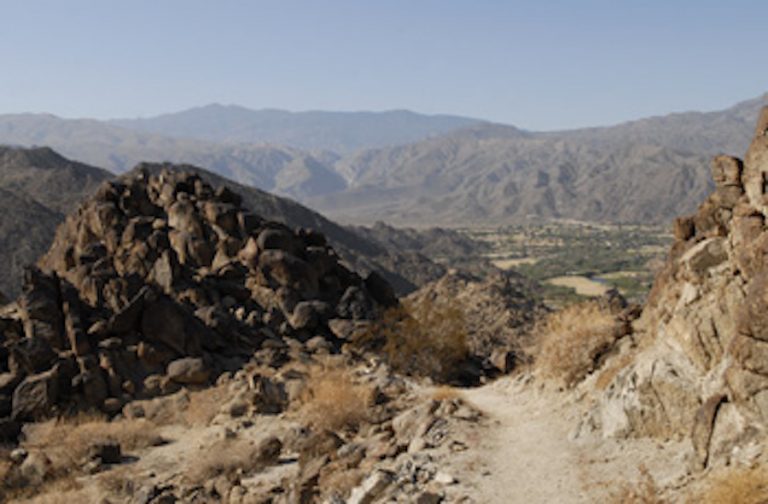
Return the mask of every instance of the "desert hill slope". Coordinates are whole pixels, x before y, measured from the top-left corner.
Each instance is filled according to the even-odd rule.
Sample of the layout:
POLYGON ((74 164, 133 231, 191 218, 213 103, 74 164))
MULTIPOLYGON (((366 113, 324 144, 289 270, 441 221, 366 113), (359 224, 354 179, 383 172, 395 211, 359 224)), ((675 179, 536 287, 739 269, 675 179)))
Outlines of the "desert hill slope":
POLYGON ((354 178, 345 192, 310 198, 307 203, 334 218, 363 222, 379 219, 395 223, 475 224, 516 222, 530 218, 565 218, 589 221, 661 222, 693 207, 710 189, 706 175, 707 157, 653 145, 631 144, 592 146, 580 141, 533 136, 511 137, 492 134, 483 136, 456 134, 396 148, 364 153, 349 162, 354 178))
POLYGON ((95 120, 83 119, 64 119, 44 114, 0 115, 0 143, 23 146, 48 146, 71 158, 118 173, 128 171, 141 162, 166 162, 188 163, 207 167, 221 175, 265 190, 278 191, 285 195, 323 194, 343 189, 346 183, 323 162, 306 153, 292 148, 257 144, 221 145, 205 141, 176 138, 132 131, 95 120))
POLYGON ((114 177, 111 173, 91 166, 67 160, 49 148, 21 149, 0 146, 0 229, 0 259, 5 266, 0 271, 0 291, 14 297, 18 294, 21 283, 21 274, 24 266, 32 263, 42 255, 52 241, 56 227, 64 218, 65 214, 75 209, 78 203, 96 189, 101 182, 114 177))

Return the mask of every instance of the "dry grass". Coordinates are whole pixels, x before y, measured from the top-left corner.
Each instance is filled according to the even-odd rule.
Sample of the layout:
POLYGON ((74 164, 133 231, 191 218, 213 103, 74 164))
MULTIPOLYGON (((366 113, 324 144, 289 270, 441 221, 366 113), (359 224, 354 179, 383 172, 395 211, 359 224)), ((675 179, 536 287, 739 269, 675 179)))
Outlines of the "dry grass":
POLYGON ((229 388, 225 385, 215 387, 191 392, 189 396, 189 402, 183 414, 183 420, 187 425, 196 426, 202 426, 209 425, 221 408, 228 398, 229 388))
POLYGON ((456 378, 456 373, 469 354, 467 342, 467 330, 463 312, 460 308, 451 303, 437 303, 429 298, 419 301, 404 302, 400 307, 389 310, 382 319, 372 330, 369 339, 384 339, 383 352, 388 361, 394 368, 403 373, 430 377, 439 382, 447 382, 456 378))
POLYGON ((616 340, 619 327, 615 317, 596 302, 591 301, 570 306, 548 316, 536 330, 541 338, 536 360, 539 368, 549 377, 559 381, 566 387, 573 386, 599 367, 602 358, 611 348, 616 340))
POLYGON ((206 450, 206 456, 198 460, 190 461, 185 474, 186 480, 198 484, 221 476, 230 477, 238 473, 244 474, 256 468, 259 464, 255 446, 243 440, 233 439, 231 440, 223 440, 215 444, 206 450))
POLYGON ((736 503, 741 504, 763 504, 768 502, 768 469, 764 467, 751 468, 747 467, 731 468, 712 476, 702 491, 688 500, 689 503, 706 504, 736 503))
POLYGON ((441 386, 434 389, 431 394, 431 399, 438 401, 450 401, 463 398, 463 394, 461 390, 457 388, 448 386, 441 386))
POLYGON ((307 385, 302 398, 302 410, 311 425, 319 429, 325 429, 333 431, 349 427, 353 428, 366 419, 368 409, 373 402, 373 391, 370 386, 360 384, 354 381, 349 372, 338 368, 327 368, 317 367, 312 370, 307 380, 307 385))
POLYGON ((153 424, 145 420, 125 420, 110 422, 101 416, 81 414, 81 415, 28 425, 26 429, 26 441, 21 444, 31 455, 42 454, 48 459, 43 481, 28 481, 16 470, 16 466, 3 466, 4 472, 0 489, 0 494, 6 498, 23 498, 43 493, 47 495, 57 495, 78 490, 75 478, 81 474, 89 452, 94 445, 107 442, 118 442, 123 452, 155 445, 162 441, 153 424))
POLYGON ((31 425, 28 428, 27 441, 22 445, 30 451, 37 450, 43 451, 53 462, 53 466, 64 469, 75 467, 84 459, 93 445, 106 442, 118 442, 124 452, 156 445, 162 441, 154 424, 146 420, 140 419, 119 420, 110 422, 100 416, 92 415, 79 415, 74 417, 64 418, 31 425))
POLYGON ((61 480, 46 487, 44 493, 30 497, 24 497, 14 498, 12 502, 16 504, 70 504, 92 502, 94 497, 91 493, 77 485, 73 479, 61 480))

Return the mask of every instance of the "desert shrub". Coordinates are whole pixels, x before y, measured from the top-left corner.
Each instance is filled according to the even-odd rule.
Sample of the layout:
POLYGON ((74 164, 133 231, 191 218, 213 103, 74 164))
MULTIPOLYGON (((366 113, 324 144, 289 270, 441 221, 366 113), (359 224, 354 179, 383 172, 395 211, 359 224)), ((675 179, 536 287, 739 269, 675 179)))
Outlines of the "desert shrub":
POLYGON ((571 387, 599 367, 603 358, 613 346, 619 334, 622 326, 610 312, 594 300, 570 306, 551 314, 540 324, 536 331, 540 339, 536 360, 539 368, 549 377, 559 381, 567 387, 571 387))
POLYGON ((182 423, 193 426, 209 425, 228 398, 229 390, 226 384, 197 391, 192 391, 189 396, 189 401, 183 413, 182 423))
POLYGON ((238 472, 246 473, 255 468, 258 463, 255 446, 243 440, 234 439, 230 440, 222 440, 211 447, 207 452, 207 456, 196 460, 190 460, 186 472, 186 479, 191 482, 199 483, 213 479, 219 476, 229 477, 238 472))
POLYGON ((399 306, 386 312, 381 321, 376 324, 372 330, 372 337, 383 340, 383 353, 388 362, 398 371, 413 375, 428 376, 439 382, 445 382, 455 379, 460 366, 468 357, 467 331, 463 311, 452 302, 439 303, 428 297, 419 301, 406 301, 399 306))
POLYGON ((302 399, 302 410, 311 425, 321 430, 329 430, 334 431, 348 427, 355 427, 366 418, 367 412, 373 401, 373 392, 370 386, 356 383, 347 370, 336 368, 326 368, 318 366, 312 370, 306 381, 307 385, 303 392, 302 399))
POLYGON ((4 467, 5 471, 0 488, 0 496, 5 497, 21 498, 43 493, 71 491, 78 490, 75 478, 81 474, 90 450, 96 444, 108 442, 118 442, 123 451, 133 450, 158 444, 161 440, 154 425, 146 420, 136 419, 115 421, 111 422, 99 415, 81 414, 76 416, 57 419, 27 425, 25 432, 26 441, 21 444, 32 456, 42 453, 47 461, 43 481, 28 481, 20 475, 16 467, 4 467))
POLYGON ((441 386, 434 389, 431 393, 431 399, 437 401, 451 401, 459 399, 463 399, 463 394, 461 390, 457 388, 449 386, 441 386))
POLYGON ((733 503, 746 504, 762 504, 768 501, 768 470, 764 467, 732 467, 712 476, 699 494, 691 497, 687 502, 706 504, 733 503))

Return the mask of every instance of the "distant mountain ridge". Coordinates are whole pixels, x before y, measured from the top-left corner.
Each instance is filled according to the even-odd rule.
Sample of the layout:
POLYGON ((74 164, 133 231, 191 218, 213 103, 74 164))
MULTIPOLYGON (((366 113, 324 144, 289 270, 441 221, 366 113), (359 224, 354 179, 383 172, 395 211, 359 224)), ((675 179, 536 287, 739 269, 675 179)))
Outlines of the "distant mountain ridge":
POLYGON ((21 145, 48 145, 75 159, 120 173, 143 161, 185 163, 200 166, 240 183, 293 198, 342 222, 364 224, 384 221, 399 226, 460 226, 508 224, 535 219, 572 219, 611 222, 665 223, 677 215, 691 212, 710 189, 709 156, 717 153, 742 154, 765 95, 720 111, 675 113, 606 127, 554 132, 530 132, 510 126, 445 116, 424 116, 408 112, 364 113, 287 113, 280 111, 252 111, 238 107, 210 106, 130 123, 162 134, 131 130, 122 121, 68 120, 49 115, 0 115, 0 142, 21 145), (252 138, 260 123, 253 118, 267 115, 289 125, 304 124, 304 129, 277 125, 270 134, 279 135, 292 130, 293 141, 309 144, 356 137, 388 145, 349 153, 315 150, 260 143, 234 143, 237 139, 252 138), (427 138, 390 146, 393 123, 406 133, 428 134, 427 138), (442 125, 448 130, 432 136, 423 125, 442 125), (189 135, 209 136, 209 140, 191 139, 189 135))
POLYGON ((426 115, 404 110, 395 110, 380 112, 340 112, 318 111, 294 112, 275 109, 254 110, 234 105, 212 104, 175 113, 140 119, 118 119, 110 121, 111 124, 136 131, 180 138, 191 138, 216 142, 239 143, 263 143, 283 145, 310 151, 325 150, 346 154, 363 149, 410 143, 482 122, 476 119, 445 115, 426 115))

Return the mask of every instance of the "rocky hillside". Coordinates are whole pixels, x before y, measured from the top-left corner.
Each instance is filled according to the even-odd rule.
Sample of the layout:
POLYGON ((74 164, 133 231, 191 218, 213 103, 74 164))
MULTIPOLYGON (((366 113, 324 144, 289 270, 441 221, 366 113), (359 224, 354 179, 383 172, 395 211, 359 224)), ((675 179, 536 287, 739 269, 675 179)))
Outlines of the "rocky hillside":
POLYGON ((114 415, 130 400, 167 393, 181 384, 211 383, 223 371, 238 369, 258 350, 265 364, 286 356, 284 337, 338 349, 358 321, 373 319, 381 309, 398 303, 389 285, 375 273, 364 279, 342 266, 322 234, 308 230, 295 231, 242 209, 240 196, 226 189, 216 190, 194 174, 166 172, 156 175, 141 173, 106 184, 58 229, 54 243, 40 263, 43 270, 28 269, 18 308, 18 319, 3 319, 4 338, 1 426, 4 438, 15 436, 19 423, 77 409, 96 408, 114 415))
POLYGON ((143 163, 134 172, 144 170, 157 173, 163 170, 190 171, 199 174, 217 187, 227 187, 242 195, 244 206, 256 213, 294 228, 301 227, 316 230, 324 234, 340 256, 350 267, 363 274, 377 271, 390 282, 398 293, 403 294, 413 291, 422 284, 439 278, 445 271, 444 267, 432 261, 417 248, 396 246, 384 240, 378 240, 375 234, 367 233, 364 228, 349 228, 339 225, 317 213, 289 199, 270 194, 256 188, 244 186, 205 170, 193 166, 143 163))
POLYGON ((695 452, 689 463, 695 469, 754 463, 762 451, 768 419, 766 396, 768 385, 766 322, 766 279, 765 246, 768 235, 765 225, 767 213, 765 178, 768 171, 768 107, 759 119, 753 141, 744 159, 718 155, 711 165, 716 188, 694 215, 676 221, 676 240, 665 268, 658 277, 636 330, 637 345, 623 349, 625 365, 598 398, 588 424, 609 436, 691 437, 695 452))
POLYGON ((103 181, 113 177, 111 173, 90 166, 68 160, 48 148, 23 149, 0 146, 0 240, 0 259, 4 265, 0 270, 0 290, 13 297, 19 293, 23 268, 32 263, 46 251, 53 238, 56 227, 64 219, 64 215, 75 208, 78 202, 90 194, 103 181))
MULTIPOLYGON (((80 201, 94 192, 100 182, 115 177, 107 171, 68 160, 49 148, 31 149, 0 147, 0 188, 11 193, 0 202, 6 211, 0 214, 0 228, 6 231, 0 255, 8 266, 0 274, 0 290, 14 297, 20 291, 22 267, 33 262, 47 249, 53 238, 53 230, 80 201)), ((376 270, 386 277, 400 294, 410 292, 420 285, 440 277, 445 272, 445 268, 433 262, 422 251, 417 232, 410 232, 410 242, 395 244, 383 239, 377 240, 376 233, 368 234, 364 228, 348 229, 335 223, 289 199, 279 197, 258 189, 241 185, 202 169, 187 166, 182 169, 195 171, 217 186, 226 186, 242 195, 245 206, 258 214, 292 227, 304 227, 318 230, 326 235, 343 259, 352 267, 364 274, 376 270)), ((179 166, 144 164, 143 169, 157 172, 163 168, 179 170, 179 166)), ((466 249, 468 245, 467 239, 462 239, 466 249)), ((436 251, 432 249, 423 251, 429 253, 436 251)), ((451 232, 433 231, 444 234, 451 232)))
POLYGON ((459 133, 397 148, 364 153, 349 161, 349 171, 355 174, 346 191, 310 199, 308 203, 336 219, 351 219, 360 222, 381 219, 396 223, 430 222, 440 225, 477 225, 523 221, 530 218, 576 219, 585 221, 662 222, 694 207, 710 189, 706 176, 706 156, 688 153, 659 146, 628 143, 594 146, 589 142, 530 135, 510 136, 496 129, 483 135, 459 133))

